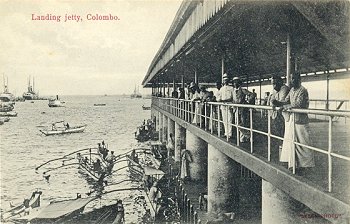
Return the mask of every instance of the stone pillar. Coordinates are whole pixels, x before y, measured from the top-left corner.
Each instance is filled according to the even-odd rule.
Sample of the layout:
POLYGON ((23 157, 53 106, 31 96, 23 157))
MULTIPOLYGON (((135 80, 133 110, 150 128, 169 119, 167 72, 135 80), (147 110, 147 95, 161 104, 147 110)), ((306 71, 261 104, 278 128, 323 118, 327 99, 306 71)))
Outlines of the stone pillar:
POLYGON ((163 138, 163 116, 159 111, 158 115, 159 125, 158 124, 159 130, 158 128, 159 134, 159 141, 162 142, 163 138))
POLYGON ((186 130, 186 148, 190 153, 192 158, 192 162, 189 163, 189 167, 190 179, 196 181, 206 181, 207 179, 207 145, 208 145, 205 141, 191 133, 190 131, 186 130))
POLYGON ((240 164, 236 162, 210 144, 208 144, 208 214, 217 214, 221 212, 235 212, 237 215, 239 204, 239 191, 240 169, 240 164))
POLYGON ((182 145, 186 144, 185 143, 186 131, 186 129, 182 127, 178 124, 175 122, 175 156, 175 162, 180 162, 181 160, 181 155, 182 145))
POLYGON ((281 190, 277 188, 270 183, 262 179, 262 224, 285 224, 304 223, 301 216, 303 205, 299 202, 292 198, 287 194, 281 190))
POLYGON ((162 142, 166 142, 168 140, 167 135, 168 137, 168 117, 165 116, 165 115, 161 115, 163 116, 163 129, 162 142))

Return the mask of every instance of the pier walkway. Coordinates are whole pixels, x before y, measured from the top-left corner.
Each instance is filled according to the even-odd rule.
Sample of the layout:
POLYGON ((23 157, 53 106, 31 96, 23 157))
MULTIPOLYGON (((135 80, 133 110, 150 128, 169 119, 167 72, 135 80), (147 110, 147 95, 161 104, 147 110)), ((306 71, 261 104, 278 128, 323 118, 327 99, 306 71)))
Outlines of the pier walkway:
MULTIPOLYGON (((316 167, 303 172, 298 172, 295 165, 289 170, 285 164, 278 161, 279 151, 278 146, 282 144, 283 137, 272 135, 271 128, 270 107, 250 105, 231 105, 215 103, 208 103, 200 114, 196 114, 193 102, 175 99, 154 97, 152 101, 152 109, 168 117, 187 130, 211 144, 231 158, 242 165, 243 169, 247 170, 253 178, 242 178, 239 188, 241 196, 240 209, 235 220, 239 223, 260 222, 259 215, 251 216, 252 212, 261 212, 261 197, 258 184, 257 187, 252 187, 253 191, 248 190, 253 183, 259 183, 263 179, 288 193, 291 197, 307 206, 308 211, 320 214, 341 214, 348 217, 350 197, 349 179, 350 163, 349 131, 350 125, 346 120, 349 116, 349 112, 339 112, 311 110, 294 110, 290 111, 292 115, 306 112, 310 115, 318 115, 328 117, 328 121, 321 121, 317 119, 310 119, 310 126, 312 145, 305 146, 315 152, 316 167), (223 122, 215 114, 209 112, 218 111, 219 105, 249 108, 249 125, 241 126, 234 122, 232 124, 234 137, 229 139, 222 135, 223 122), (246 143, 240 143, 237 139, 237 130, 244 129, 250 133, 251 141, 246 143), (192 121, 194 116, 200 116, 199 123, 193 125, 192 121)), ((190 192, 188 196, 197 213, 200 220, 207 220, 207 213, 203 210, 199 210, 198 198, 200 193, 208 191, 206 183, 197 183, 192 181, 183 184, 185 191, 190 192)), ((301 144, 294 140, 294 145, 301 144)))

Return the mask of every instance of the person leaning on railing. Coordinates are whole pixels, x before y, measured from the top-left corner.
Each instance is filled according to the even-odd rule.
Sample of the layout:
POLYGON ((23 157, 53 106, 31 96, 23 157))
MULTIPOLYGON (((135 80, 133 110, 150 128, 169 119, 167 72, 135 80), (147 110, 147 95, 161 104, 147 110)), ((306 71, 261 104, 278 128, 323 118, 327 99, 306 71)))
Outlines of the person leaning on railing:
MULTIPOLYGON (((285 122, 289 122, 289 115, 288 113, 275 110, 273 110, 270 115, 271 117, 271 132, 272 134, 277 136, 282 137, 284 136, 285 122)), ((282 78, 278 76, 273 76, 271 79, 271 83, 273 87, 273 92, 270 96, 269 104, 267 105, 273 106, 271 102, 275 100, 279 101, 280 102, 285 102, 286 97, 288 94, 290 90, 288 86, 284 85, 282 78)), ((272 138, 272 144, 271 144, 273 151, 272 155, 278 156, 278 152, 279 146, 280 146, 282 141, 272 138)))
MULTIPOLYGON (((295 145, 295 149, 296 161, 293 161, 293 157, 292 153, 294 141, 298 142, 305 145, 311 146, 309 123, 308 115, 305 113, 295 113, 294 116, 290 116, 289 120, 290 121, 286 122, 284 138, 280 159, 281 162, 288 162, 289 169, 295 165, 301 172, 305 168, 310 168, 315 166, 314 153, 311 149, 297 145, 295 145), (293 141, 293 124, 294 126, 294 134, 295 136, 293 141)), ((284 101, 279 101, 275 99, 271 101, 274 106, 282 106, 285 111, 292 108, 308 109, 309 105, 309 98, 307 89, 301 85, 301 80, 299 71, 292 74, 291 81, 291 89, 289 93, 286 97, 284 101)))
MULTIPOLYGON (((235 104, 246 104, 254 98, 254 94, 246 89, 242 87, 242 82, 239 77, 234 77, 232 81, 233 83, 234 88, 233 95, 233 101, 231 101, 235 104), (248 99, 248 102, 245 100, 248 99)), ((238 108, 234 107, 233 109, 233 113, 238 113, 238 125, 246 127, 248 127, 248 118, 249 112, 248 108, 238 108)), ((250 132, 247 130, 240 129, 239 131, 240 133, 239 134, 240 142, 248 142, 250 138, 250 132)))

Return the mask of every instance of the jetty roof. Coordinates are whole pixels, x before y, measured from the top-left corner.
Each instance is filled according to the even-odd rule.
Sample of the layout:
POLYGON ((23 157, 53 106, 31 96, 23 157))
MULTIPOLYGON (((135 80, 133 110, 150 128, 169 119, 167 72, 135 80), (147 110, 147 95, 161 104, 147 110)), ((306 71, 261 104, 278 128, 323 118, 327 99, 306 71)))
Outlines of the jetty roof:
POLYGON ((148 87, 155 83, 170 83, 175 82, 180 83, 183 75, 186 83, 194 80, 194 71, 196 71, 200 83, 214 83, 220 79, 222 71, 222 58, 224 58, 225 70, 232 76, 239 76, 250 82, 266 79, 275 74, 283 76, 286 74, 287 56, 286 42, 289 35, 291 42, 291 47, 296 58, 299 70, 314 79, 325 79, 321 71, 331 72, 333 77, 343 78, 350 68, 350 41, 349 37, 350 19, 350 1, 272 1, 268 0, 260 1, 250 1, 203 0, 201 1, 183 1, 163 42, 152 62, 142 83, 143 87, 148 87))

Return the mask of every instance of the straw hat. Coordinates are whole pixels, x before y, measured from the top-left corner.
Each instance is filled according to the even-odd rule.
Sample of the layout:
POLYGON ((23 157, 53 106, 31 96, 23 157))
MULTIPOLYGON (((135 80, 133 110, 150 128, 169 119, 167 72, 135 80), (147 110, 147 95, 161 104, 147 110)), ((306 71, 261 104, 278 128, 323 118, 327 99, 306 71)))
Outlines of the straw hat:
POLYGON ((222 79, 225 80, 225 79, 229 79, 227 72, 226 74, 225 72, 222 76, 222 79))
POLYGON ((232 80, 233 82, 236 81, 240 81, 240 78, 236 76, 236 78, 235 76, 232 80))
POLYGON ((191 88, 195 87, 195 83, 193 82, 191 82, 190 85, 189 89, 190 88, 191 88))

